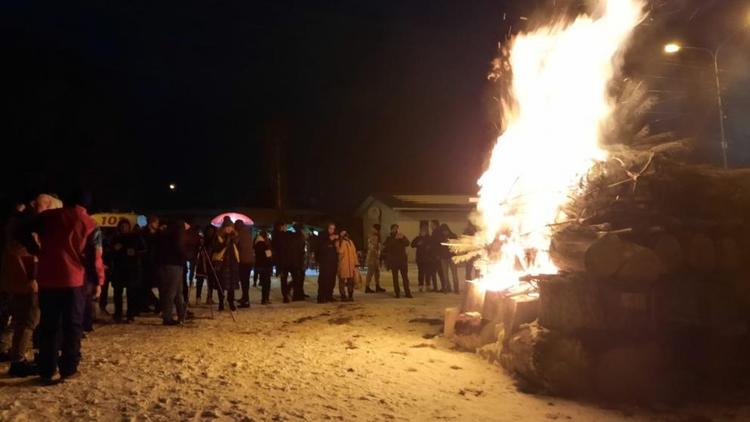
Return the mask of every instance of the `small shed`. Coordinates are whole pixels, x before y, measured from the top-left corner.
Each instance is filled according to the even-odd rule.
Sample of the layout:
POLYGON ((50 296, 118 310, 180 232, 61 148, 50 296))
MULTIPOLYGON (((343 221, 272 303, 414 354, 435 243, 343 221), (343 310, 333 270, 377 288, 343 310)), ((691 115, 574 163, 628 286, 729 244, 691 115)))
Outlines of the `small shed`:
MULTIPOLYGON (((388 194, 378 193, 369 195, 358 208, 356 212, 358 217, 362 220, 364 237, 367 238, 371 226, 377 223, 381 224, 381 235, 384 240, 388 235, 390 226, 395 223, 399 225, 402 232, 410 241, 418 235, 420 224, 435 220, 446 223, 454 233, 459 234, 463 233, 469 221, 469 216, 475 209, 474 195, 458 195, 438 194, 434 195, 416 194, 388 194)), ((415 262, 415 251, 409 247, 408 254, 410 262, 415 262)))

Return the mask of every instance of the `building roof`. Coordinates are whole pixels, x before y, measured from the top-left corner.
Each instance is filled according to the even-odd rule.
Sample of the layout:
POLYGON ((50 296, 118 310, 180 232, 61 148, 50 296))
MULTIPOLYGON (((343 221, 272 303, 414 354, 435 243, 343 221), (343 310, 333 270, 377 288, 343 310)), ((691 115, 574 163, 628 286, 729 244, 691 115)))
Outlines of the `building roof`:
POLYGON ((375 193, 366 198, 357 210, 357 215, 364 215, 373 202, 378 201, 397 211, 472 211, 475 207, 474 195, 468 195, 456 194, 452 195, 444 194, 434 194, 430 195, 422 194, 397 194, 375 193))

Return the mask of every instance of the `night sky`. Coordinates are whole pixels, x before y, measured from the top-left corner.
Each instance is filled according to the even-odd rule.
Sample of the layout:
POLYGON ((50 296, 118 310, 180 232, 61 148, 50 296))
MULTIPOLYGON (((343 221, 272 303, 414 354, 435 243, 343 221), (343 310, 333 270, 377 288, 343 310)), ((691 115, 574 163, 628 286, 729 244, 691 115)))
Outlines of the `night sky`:
MULTIPOLYGON (((218 208, 236 206, 274 207, 274 174, 281 174, 285 206, 349 213, 370 192, 449 193, 472 192, 497 133, 499 117, 494 99, 499 89, 486 79, 499 40, 523 22, 518 19, 546 1, 473 0, 469 1, 202 1, 38 2, 6 0, 1 9, 4 52, 4 99, 8 104, 2 139, 19 150, 5 156, 2 172, 2 192, 6 199, 40 190, 59 191, 81 183, 93 191, 98 209, 218 208), (177 183, 177 192, 167 190, 168 183, 177 183)), ((694 36, 686 17, 712 19, 724 12, 712 1, 672 1, 665 19, 656 14, 655 26, 668 22, 700 42, 711 42, 711 37, 694 36)), ((725 30, 714 28, 713 37, 725 30)))

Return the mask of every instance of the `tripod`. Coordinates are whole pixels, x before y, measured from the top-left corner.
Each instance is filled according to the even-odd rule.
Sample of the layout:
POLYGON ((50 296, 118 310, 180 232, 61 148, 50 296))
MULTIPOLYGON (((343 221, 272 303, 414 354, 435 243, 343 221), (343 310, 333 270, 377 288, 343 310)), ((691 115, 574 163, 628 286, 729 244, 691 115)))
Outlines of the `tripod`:
MULTIPOLYGON (((205 259, 213 277, 213 280, 215 280, 217 289, 220 293, 220 297, 224 297, 225 293, 222 287, 216 271, 212 261, 204 245, 200 245, 198 252, 197 259, 205 259)), ((231 306, 229 310, 233 321, 236 322, 235 314, 231 306)), ((210 304, 210 308, 211 320, 214 316, 213 304, 210 304)), ((209 278, 208 282, 210 286, 211 281, 209 278)))

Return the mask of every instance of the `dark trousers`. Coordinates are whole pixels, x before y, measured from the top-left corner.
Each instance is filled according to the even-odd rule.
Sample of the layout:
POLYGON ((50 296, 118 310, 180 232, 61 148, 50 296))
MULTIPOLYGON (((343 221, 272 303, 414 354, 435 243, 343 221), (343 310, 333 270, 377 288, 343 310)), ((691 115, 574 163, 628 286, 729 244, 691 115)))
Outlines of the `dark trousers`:
POLYGON ((291 270, 292 278, 292 292, 293 290, 292 300, 304 300, 305 296, 304 287, 305 272, 304 269, 298 269, 300 268, 291 270))
POLYGON ((261 287, 262 297, 262 302, 267 302, 269 301, 271 285, 271 278, 272 268, 258 268, 257 266, 255 270, 259 273, 259 279, 261 287))
POLYGON ((395 296, 400 297, 399 277, 398 276, 399 272, 401 273, 403 284, 404 292, 407 296, 411 295, 408 276, 408 268, 406 263, 400 265, 391 267, 391 269, 393 280, 395 296))
POLYGON ((253 264, 243 263, 239 263, 240 288, 241 286, 242 295, 240 301, 244 303, 249 303, 249 298, 250 278, 253 264))
POLYGON ((118 320, 122 318, 123 312, 123 294, 125 291, 127 302, 127 318, 129 319, 134 318, 137 313, 138 306, 137 301, 137 288, 126 287, 120 284, 113 284, 114 290, 114 295, 113 299, 115 307, 114 315, 114 319, 118 320))
POLYGON ((345 298, 353 299, 354 285, 354 278, 339 278, 339 290, 340 296, 342 300, 347 299, 345 298))
POLYGON ((206 277, 201 275, 196 277, 196 302, 200 302, 199 301, 201 297, 203 286, 207 279, 206 277))
POLYGON ((429 287, 430 280, 429 273, 429 264, 422 262, 417 262, 418 274, 418 286, 423 287, 421 286, 429 287))
POLYGON ((83 319, 82 323, 84 332, 90 332, 94 330, 93 325, 95 312, 96 300, 94 296, 96 285, 91 283, 86 283, 84 286, 84 308, 83 319))
POLYGON ((108 303, 109 288, 110 282, 109 284, 109 280, 106 280, 101 290, 101 294, 99 298, 99 306, 102 311, 106 311, 106 307, 108 303))
POLYGON ((333 290, 334 290, 337 272, 337 264, 327 264, 321 263, 318 281, 318 302, 327 302, 333 300, 333 290))
POLYGON ((222 288, 221 290, 218 290, 219 304, 219 309, 224 309, 224 300, 226 295, 227 300, 227 304, 233 309, 235 301, 235 289, 230 289, 225 292, 222 288))
POLYGON ((146 310, 152 306, 155 313, 160 313, 161 309, 161 302, 154 292, 152 288, 148 287, 141 290, 142 296, 143 309, 146 310))
POLYGON ((61 376, 68 376, 76 373, 80 359, 80 346, 82 334, 82 324, 85 296, 83 287, 41 290, 39 291, 39 302, 41 314, 39 329, 40 346, 38 363, 40 376, 50 379, 58 368, 61 376))
POLYGON ((254 267, 253 270, 253 287, 257 286, 259 278, 259 271, 257 267, 254 267))
POLYGON ((444 273, 440 261, 436 260, 428 263, 429 275, 428 277, 431 282, 432 288, 434 290, 438 290, 437 283, 439 277, 440 284, 440 290, 444 291, 448 288, 444 273))
POLYGON ((289 268, 281 266, 283 267, 277 267, 277 273, 279 277, 282 295, 285 300, 289 298, 289 295, 291 287, 289 281, 289 275, 291 271, 289 268))

